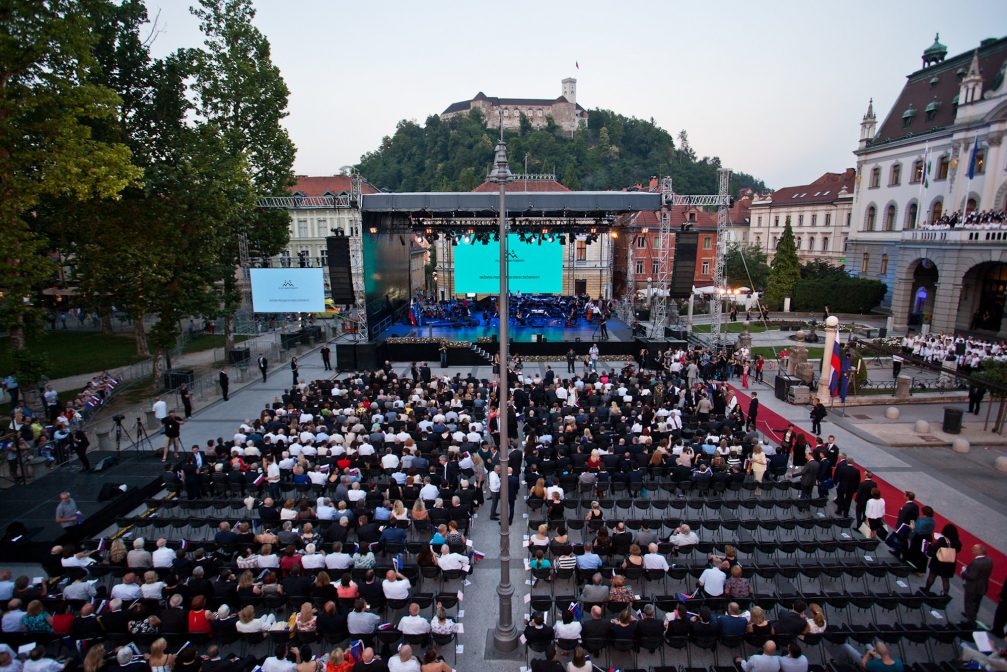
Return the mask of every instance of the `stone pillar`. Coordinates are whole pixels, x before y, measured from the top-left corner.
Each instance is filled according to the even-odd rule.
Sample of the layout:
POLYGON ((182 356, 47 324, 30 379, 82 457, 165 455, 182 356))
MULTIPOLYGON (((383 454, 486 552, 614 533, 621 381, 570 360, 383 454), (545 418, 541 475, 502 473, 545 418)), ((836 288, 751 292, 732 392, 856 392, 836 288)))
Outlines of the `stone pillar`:
POLYGON ((745 321, 743 324, 743 332, 737 337, 736 346, 739 348, 747 348, 751 349, 752 345, 752 337, 749 331, 749 322, 745 321))
POLYGON ((897 379, 895 393, 895 399, 907 399, 910 397, 912 380, 910 376, 906 375, 900 375, 897 379))
POLYGON ((945 278, 945 273, 951 274, 960 271, 955 265, 945 269, 940 269, 941 277, 936 288, 933 312, 930 325, 932 332, 954 333, 956 326, 957 316, 961 297, 962 284, 961 278, 966 269, 962 270, 961 274, 945 278))
POLYGON ((830 396, 829 384, 831 379, 832 368, 831 361, 833 349, 836 341, 839 321, 837 317, 833 316, 829 316, 825 322, 825 337, 822 361, 822 367, 817 396, 822 400, 828 399, 830 396))

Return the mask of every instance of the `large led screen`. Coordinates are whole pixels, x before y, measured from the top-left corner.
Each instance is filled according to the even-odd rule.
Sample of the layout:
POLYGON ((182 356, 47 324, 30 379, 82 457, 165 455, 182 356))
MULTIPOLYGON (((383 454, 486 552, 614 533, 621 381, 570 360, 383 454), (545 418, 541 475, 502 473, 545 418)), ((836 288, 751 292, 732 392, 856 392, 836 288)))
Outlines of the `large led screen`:
POLYGON ((278 268, 260 269, 250 268, 253 310, 259 313, 325 312, 325 298, 323 268, 278 268))
MULTIPOLYGON (((547 293, 562 294, 562 283, 563 247, 557 242, 520 242, 518 234, 508 234, 508 287, 510 292, 538 294, 547 293)), ((484 244, 478 242, 468 243, 463 240, 453 247, 455 279, 455 294, 498 294, 500 289, 500 255, 499 244, 495 242, 484 244)))

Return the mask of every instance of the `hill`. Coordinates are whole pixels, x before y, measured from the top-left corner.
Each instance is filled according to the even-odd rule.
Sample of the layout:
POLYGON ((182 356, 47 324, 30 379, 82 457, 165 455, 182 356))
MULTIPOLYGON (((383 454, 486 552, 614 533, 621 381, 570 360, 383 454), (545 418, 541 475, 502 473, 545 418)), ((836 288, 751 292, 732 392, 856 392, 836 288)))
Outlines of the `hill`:
MULTIPOLYGON (((671 174, 677 193, 717 193, 717 170, 721 166, 719 157, 698 158, 689 144, 685 130, 679 134, 678 146, 670 133, 649 121, 626 117, 608 110, 590 110, 589 125, 570 138, 553 124, 537 130, 524 118, 519 131, 506 133, 512 171, 537 173, 552 172, 567 187, 577 190, 618 190, 647 180, 651 176, 671 174)), ((423 126, 406 119, 398 123, 394 136, 385 137, 378 149, 363 156, 357 168, 374 186, 392 191, 469 191, 481 183, 491 166, 497 134, 495 130, 486 128, 481 111, 473 110, 467 115, 444 120, 436 115, 429 116, 423 126)), ((730 194, 735 195, 740 188, 765 189, 764 182, 742 172, 732 174, 730 194)))

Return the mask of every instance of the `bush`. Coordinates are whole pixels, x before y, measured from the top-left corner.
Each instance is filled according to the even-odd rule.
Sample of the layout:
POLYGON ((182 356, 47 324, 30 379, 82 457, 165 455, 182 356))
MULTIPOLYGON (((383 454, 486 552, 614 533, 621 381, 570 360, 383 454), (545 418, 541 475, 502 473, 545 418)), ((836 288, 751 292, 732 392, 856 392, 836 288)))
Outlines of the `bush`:
POLYGON ((831 313, 867 313, 880 304, 887 291, 887 285, 878 280, 848 277, 824 279, 801 279, 794 288, 793 309, 801 311, 820 311, 827 304, 831 313))

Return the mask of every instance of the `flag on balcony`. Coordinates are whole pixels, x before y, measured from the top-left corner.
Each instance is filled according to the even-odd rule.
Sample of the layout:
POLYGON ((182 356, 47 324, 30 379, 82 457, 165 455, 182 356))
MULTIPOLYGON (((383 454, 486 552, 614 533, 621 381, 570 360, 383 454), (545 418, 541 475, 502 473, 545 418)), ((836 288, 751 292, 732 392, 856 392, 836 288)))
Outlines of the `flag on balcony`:
POLYGON ((978 136, 976 136, 974 142, 970 158, 968 172, 968 176, 969 180, 973 179, 975 173, 979 149, 978 144, 978 136))
POLYGON ((929 187, 929 174, 930 170, 929 149, 927 148, 924 153, 921 177, 920 181, 923 188, 925 189, 929 187))

